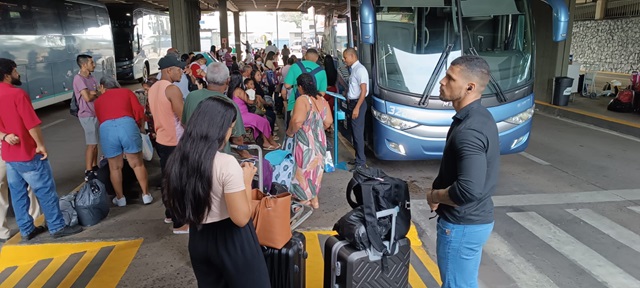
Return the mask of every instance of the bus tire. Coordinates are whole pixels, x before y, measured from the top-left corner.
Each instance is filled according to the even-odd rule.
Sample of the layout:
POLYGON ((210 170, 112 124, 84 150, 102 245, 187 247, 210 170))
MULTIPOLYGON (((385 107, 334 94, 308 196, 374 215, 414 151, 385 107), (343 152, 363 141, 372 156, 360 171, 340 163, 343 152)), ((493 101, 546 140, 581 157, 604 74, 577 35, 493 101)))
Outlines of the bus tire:
POLYGON ((143 74, 141 79, 140 80, 141 83, 145 83, 148 80, 149 76, 149 66, 146 62, 143 68, 142 74, 143 74))

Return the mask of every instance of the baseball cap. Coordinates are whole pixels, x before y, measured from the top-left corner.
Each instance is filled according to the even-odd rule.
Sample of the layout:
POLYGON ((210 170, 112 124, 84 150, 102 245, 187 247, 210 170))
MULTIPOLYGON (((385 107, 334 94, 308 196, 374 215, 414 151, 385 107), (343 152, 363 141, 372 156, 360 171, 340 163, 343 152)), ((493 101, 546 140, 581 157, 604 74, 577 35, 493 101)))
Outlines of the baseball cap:
POLYGON ((167 55, 160 59, 158 63, 159 67, 160 70, 165 69, 173 66, 178 67, 182 69, 186 66, 186 63, 178 59, 175 54, 167 54, 167 55))

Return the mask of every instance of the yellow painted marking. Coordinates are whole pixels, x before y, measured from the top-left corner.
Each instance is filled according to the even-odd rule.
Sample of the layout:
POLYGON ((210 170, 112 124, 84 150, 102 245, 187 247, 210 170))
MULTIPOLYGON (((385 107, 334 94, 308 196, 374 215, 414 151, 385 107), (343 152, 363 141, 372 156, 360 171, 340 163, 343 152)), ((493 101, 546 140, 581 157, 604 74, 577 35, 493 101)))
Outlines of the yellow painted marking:
POLYGON ((34 263, 31 263, 19 266, 0 286, 0 288, 9 287, 15 287, 16 285, 26 274, 37 262, 32 262, 34 263))
POLYGON ((535 100, 536 105, 541 105, 551 107, 562 110, 569 111, 575 113, 580 114, 591 117, 624 125, 629 126, 636 128, 640 128, 640 124, 632 122, 614 118, 578 109, 552 105, 538 100, 535 100))
POLYGON ((421 239, 420 239, 416 228, 414 224, 412 222, 411 225, 406 237, 410 240, 411 246, 418 246, 422 247, 422 243, 421 239))
POLYGON ((68 256, 62 256, 54 258, 49 264, 41 273, 31 284, 28 288, 37 288, 44 287, 45 284, 64 263, 68 258, 68 256))
POLYGON ((414 265, 410 265, 409 270, 409 283, 412 288, 427 288, 423 281, 422 280, 413 266, 414 265))
POLYGON ((69 273, 63 280, 58 287, 71 287, 77 279, 86 268, 91 261, 96 255, 100 249, 92 249, 94 250, 87 251, 69 273))
POLYGON ((143 241, 141 238, 133 241, 128 241, 122 244, 114 246, 114 248, 90 282, 88 283, 87 287, 103 287, 110 286, 115 287, 126 271, 136 254, 143 241))
POLYGON ((427 253, 422 247, 423 246, 413 246, 412 249, 416 255, 425 266, 426 268, 440 286, 442 283, 440 273, 438 267, 435 262, 431 259, 427 253))
POLYGON ((306 287, 312 288, 315 287, 322 287, 324 276, 324 261, 323 257, 322 252, 323 247, 321 247, 318 237, 318 233, 314 232, 305 232, 305 235, 307 243, 307 254, 308 252, 306 275, 306 287))
MULTIPOLYGON (((126 271, 142 243, 142 238, 128 241, 94 242, 26 245, 5 245, 0 256, 0 272, 8 267, 19 266, 18 271, 25 269, 29 270, 40 260, 52 258, 50 263, 29 287, 42 287, 55 273, 71 255, 80 252, 87 251, 61 283, 59 287, 70 287, 84 271, 102 247, 115 246, 86 287, 116 287, 122 277, 126 271)), ((22 278, 26 272, 20 274, 15 272, 10 277, 22 278)), ((7 286, 3 284, 0 288, 13 286, 7 286)))

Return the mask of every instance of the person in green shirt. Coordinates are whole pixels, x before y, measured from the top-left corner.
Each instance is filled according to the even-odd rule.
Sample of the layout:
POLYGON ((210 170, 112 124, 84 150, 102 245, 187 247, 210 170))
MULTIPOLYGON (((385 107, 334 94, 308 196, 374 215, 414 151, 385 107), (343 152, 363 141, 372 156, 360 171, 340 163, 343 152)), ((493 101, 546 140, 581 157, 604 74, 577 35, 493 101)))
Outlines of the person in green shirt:
POLYGON ((315 79, 316 87, 319 93, 324 96, 327 89, 327 76, 325 70, 317 64, 319 57, 317 50, 313 49, 308 49, 304 56, 305 60, 294 63, 290 68, 286 76, 281 94, 284 100, 287 101, 287 118, 286 124, 288 128, 288 121, 291 117, 291 112, 295 105, 295 95, 297 90, 296 81, 299 76, 304 73, 310 73, 315 79), (287 95, 287 89, 291 89, 291 95, 287 95), (301 66, 305 67, 303 72, 303 70, 301 66))
MULTIPOLYGON (((188 122, 191 116, 201 102, 210 97, 218 97, 223 99, 234 105, 236 112, 236 121, 232 131, 230 142, 241 145, 243 142, 243 136, 245 133, 244 123, 243 123, 241 114, 237 104, 227 97, 224 93, 227 89, 229 81, 229 69, 221 62, 214 62, 207 66, 206 79, 208 84, 206 88, 193 91, 188 94, 184 104, 182 119, 182 123, 188 126, 188 122)), ((251 155, 245 150, 238 150, 237 153, 243 158, 251 158, 251 155)), ((230 143, 227 143, 223 151, 227 153, 230 152, 230 143)), ((204 123, 201 125, 211 125, 208 123, 204 123)))

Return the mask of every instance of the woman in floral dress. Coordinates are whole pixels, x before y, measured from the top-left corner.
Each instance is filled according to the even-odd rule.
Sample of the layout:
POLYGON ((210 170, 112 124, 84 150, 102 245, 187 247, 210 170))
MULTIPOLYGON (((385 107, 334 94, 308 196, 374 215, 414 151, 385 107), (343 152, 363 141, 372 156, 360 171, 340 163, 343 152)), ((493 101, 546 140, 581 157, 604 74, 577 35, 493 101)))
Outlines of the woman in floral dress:
POLYGON ((301 96, 296 101, 286 135, 290 137, 295 137, 295 145, 293 149, 293 155, 295 160, 296 166, 295 174, 289 189, 293 196, 299 200, 302 204, 309 205, 315 209, 319 208, 318 195, 320 190, 322 178, 324 170, 324 158, 326 153, 327 141, 324 130, 330 127, 333 123, 332 116, 328 103, 318 92, 312 77, 309 73, 304 73, 297 78, 297 88, 301 96))

